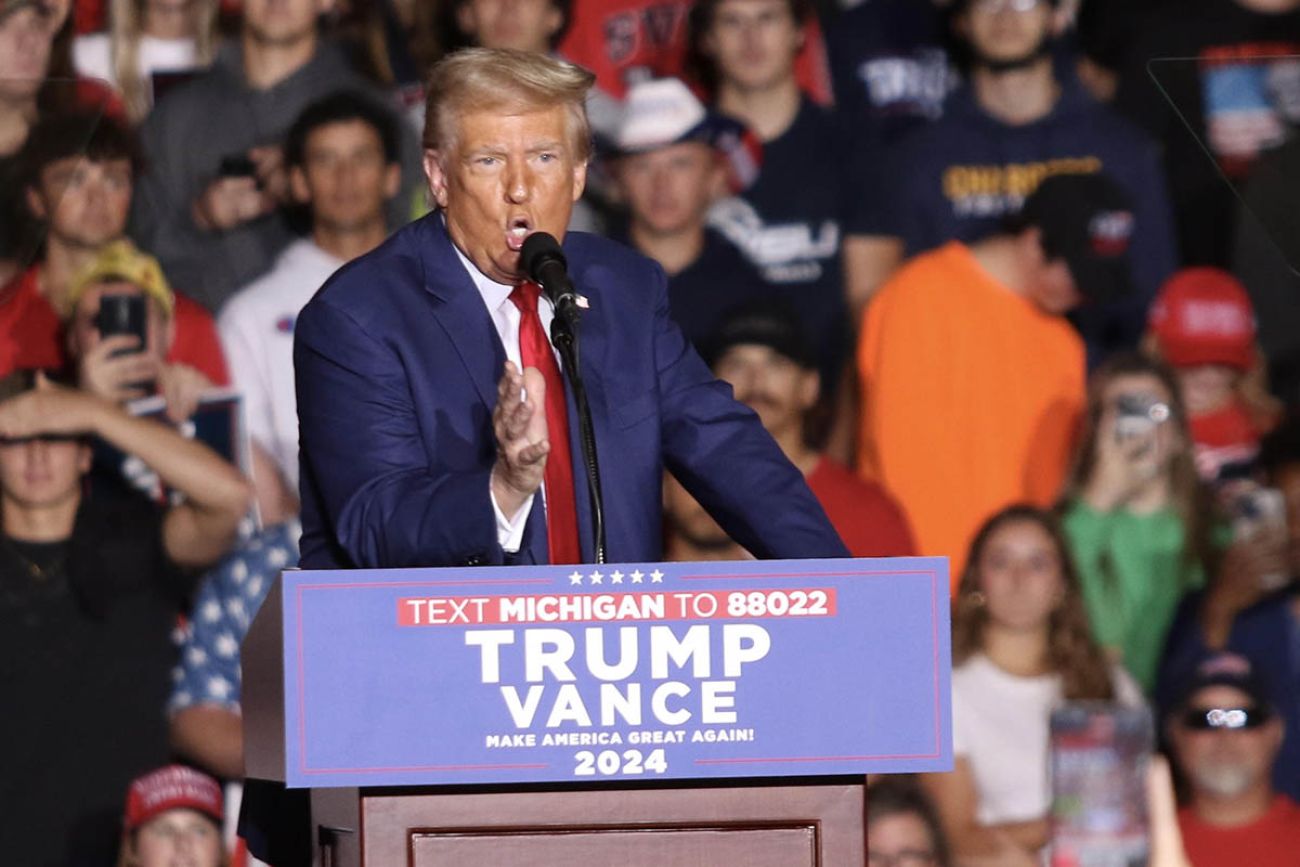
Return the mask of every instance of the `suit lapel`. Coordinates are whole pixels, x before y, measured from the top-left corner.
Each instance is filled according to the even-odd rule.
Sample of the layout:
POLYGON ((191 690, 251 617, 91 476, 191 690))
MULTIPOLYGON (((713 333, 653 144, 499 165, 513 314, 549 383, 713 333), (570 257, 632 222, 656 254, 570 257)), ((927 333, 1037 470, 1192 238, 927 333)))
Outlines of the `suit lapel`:
POLYGON ((440 216, 436 212, 423 218, 418 244, 425 277, 424 288, 439 301, 436 311, 437 321, 458 353, 481 400, 490 408, 495 407, 497 384, 506 358, 505 351, 481 296, 456 254, 440 216))

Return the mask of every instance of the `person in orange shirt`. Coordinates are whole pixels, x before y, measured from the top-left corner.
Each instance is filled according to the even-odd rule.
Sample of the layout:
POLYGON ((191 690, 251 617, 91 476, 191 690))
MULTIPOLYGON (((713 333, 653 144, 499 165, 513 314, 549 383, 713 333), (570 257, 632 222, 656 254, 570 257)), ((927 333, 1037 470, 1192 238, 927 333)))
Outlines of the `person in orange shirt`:
POLYGON ((859 426, 858 472, 894 493, 909 516, 921 555, 950 557, 950 576, 961 575, 965 552, 979 524, 998 509, 1019 500, 1048 506, 1057 494, 1069 464, 1077 423, 1085 401, 1085 349, 1082 341, 1063 316, 1077 305, 1117 297, 1130 290, 1128 246, 1134 224, 1127 197, 1108 177, 1098 174, 1048 177, 1000 233, 969 245, 955 241, 913 259, 882 287, 865 314, 857 356, 862 404, 859 426))

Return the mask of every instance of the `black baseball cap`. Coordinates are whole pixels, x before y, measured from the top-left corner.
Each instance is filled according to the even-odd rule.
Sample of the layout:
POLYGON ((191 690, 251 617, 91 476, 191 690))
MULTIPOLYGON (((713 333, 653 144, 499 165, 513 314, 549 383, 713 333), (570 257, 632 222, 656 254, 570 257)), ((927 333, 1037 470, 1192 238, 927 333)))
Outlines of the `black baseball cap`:
POLYGON ((798 313, 789 303, 773 298, 762 298, 740 305, 724 315, 702 349, 702 356, 711 367, 730 349, 739 345, 758 345, 768 347, 806 369, 815 369, 817 365, 812 353, 798 313))
POLYGON ((1182 683, 1174 710, 1179 711, 1185 709, 1192 698, 1203 689, 1214 686, 1227 686, 1245 693, 1255 706, 1269 711, 1274 707, 1271 695, 1266 685, 1255 670, 1250 661, 1239 655, 1221 651, 1202 660, 1182 683))
POLYGON ((1133 291, 1129 250, 1134 228, 1134 215, 1128 196, 1110 177, 1101 172, 1089 174, 1063 174, 1047 177, 1027 199, 1022 210, 1012 221, 1014 228, 1037 227, 1042 234, 1042 246, 1049 259, 1065 259, 1080 293, 1087 303, 1102 303, 1124 297, 1133 291))

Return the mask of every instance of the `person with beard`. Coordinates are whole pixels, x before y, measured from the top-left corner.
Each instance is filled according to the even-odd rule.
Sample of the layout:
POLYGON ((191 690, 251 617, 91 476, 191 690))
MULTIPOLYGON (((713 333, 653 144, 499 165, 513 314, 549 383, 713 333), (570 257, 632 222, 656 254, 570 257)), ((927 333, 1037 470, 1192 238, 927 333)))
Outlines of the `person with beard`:
MULTIPOLYGON (((847 467, 810 445, 807 437, 809 416, 819 397, 821 380, 796 310, 778 298, 758 298, 732 308, 702 342, 701 351, 716 377, 730 385, 737 400, 754 411, 789 461, 802 472, 809 487, 853 557, 913 557, 917 549, 905 513, 880 485, 857 478, 847 467)), ((671 475, 666 475, 664 492, 666 535, 665 552, 669 561, 732 560, 749 558, 749 553, 735 543, 671 475)))
POLYGON ((1001 220, 1019 210, 1027 196, 1049 175, 1107 173, 1131 199, 1136 228, 1132 240, 1134 293, 1129 297, 1076 315, 1094 362, 1113 349, 1134 347, 1144 331, 1147 304, 1176 264, 1168 203, 1154 143, 1092 97, 1053 58, 1062 22, 1057 0, 958 0, 953 11, 954 36, 968 52, 969 82, 951 95, 940 120, 903 138, 891 154, 898 167, 887 173, 896 185, 890 211, 893 232, 903 239, 909 257, 952 240, 971 241, 995 229, 1001 220))
POLYGON ((1274 764, 1273 783, 1277 790, 1300 802, 1300 653, 1278 652, 1279 648, 1300 647, 1300 417, 1292 416, 1263 441, 1258 462, 1262 482, 1283 494, 1286 509, 1285 527, 1262 528, 1234 543, 1223 554, 1216 573, 1204 591, 1189 595, 1183 602, 1170 629, 1156 685, 1156 699, 1162 707, 1172 706, 1178 698, 1177 691, 1201 662, 1224 650, 1249 659, 1257 677, 1279 698, 1275 706, 1286 730, 1274 764))
POLYGON ((759 299, 735 309, 724 319, 704 346, 704 355, 715 375, 732 386, 736 399, 753 410, 789 460, 802 471, 809 486, 853 557, 913 556, 917 551, 905 513, 882 486, 856 477, 847 467, 810 445, 807 436, 809 415, 820 397, 821 380, 796 310, 778 299, 759 299))
POLYGON ((1174 758, 1186 777, 1191 797, 1178 816, 1186 852, 1193 867, 1234 867, 1241 864, 1278 865, 1293 863, 1300 848, 1300 805, 1274 790, 1270 772, 1281 745, 1284 727, 1268 693, 1244 658, 1222 653, 1203 662, 1186 684, 1182 699, 1167 718, 1166 731, 1173 748, 1174 758))

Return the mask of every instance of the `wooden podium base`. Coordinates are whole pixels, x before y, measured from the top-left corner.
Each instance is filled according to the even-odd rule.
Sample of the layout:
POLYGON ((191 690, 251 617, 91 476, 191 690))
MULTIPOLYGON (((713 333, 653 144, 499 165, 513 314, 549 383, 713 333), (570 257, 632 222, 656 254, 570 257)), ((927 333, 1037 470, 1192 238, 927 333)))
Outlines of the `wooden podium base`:
POLYGON ((786 779, 776 784, 735 781, 724 785, 614 789, 542 789, 530 791, 361 790, 343 789, 312 791, 313 824, 318 826, 316 864, 326 867, 433 867, 440 864, 455 867, 571 867, 575 865, 683 867, 797 867, 801 865, 866 865, 865 781, 835 778, 796 786, 786 779))

